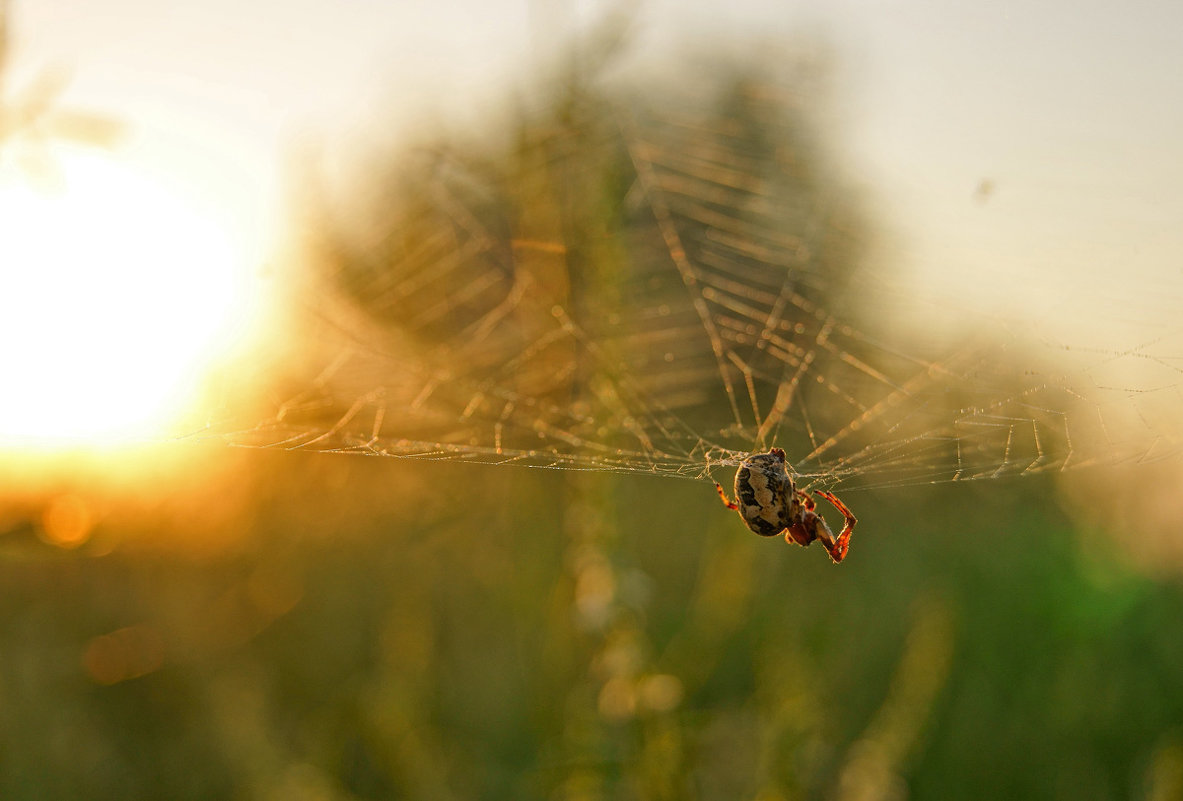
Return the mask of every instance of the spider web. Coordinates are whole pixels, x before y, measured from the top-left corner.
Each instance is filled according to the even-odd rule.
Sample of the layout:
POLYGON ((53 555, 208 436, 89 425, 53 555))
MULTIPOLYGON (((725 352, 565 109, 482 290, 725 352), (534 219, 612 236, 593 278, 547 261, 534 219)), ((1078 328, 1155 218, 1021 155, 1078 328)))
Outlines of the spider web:
POLYGON ((704 478, 756 451, 782 446, 807 486, 883 486, 989 478, 1162 458, 1178 451, 1181 357, 1178 331, 1154 331, 1133 348, 1069 348, 990 319, 978 334, 916 336, 887 310, 906 294, 884 277, 859 272, 866 221, 832 168, 810 121, 811 92, 735 73, 695 100, 666 92, 658 103, 574 85, 544 110, 525 115, 501 142, 458 143, 442 138, 398 156, 370 176, 368 196, 335 206, 314 191, 307 219, 309 267, 299 280, 294 358, 273 385, 274 401, 246 427, 217 423, 218 432, 240 445, 704 478))

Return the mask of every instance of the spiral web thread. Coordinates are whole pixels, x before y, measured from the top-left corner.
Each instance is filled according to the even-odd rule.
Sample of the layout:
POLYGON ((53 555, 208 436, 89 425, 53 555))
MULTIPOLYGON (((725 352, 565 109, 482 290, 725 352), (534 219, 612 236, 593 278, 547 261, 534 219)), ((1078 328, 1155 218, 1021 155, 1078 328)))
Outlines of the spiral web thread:
POLYGON ((1083 349, 1001 335, 1001 326, 938 353, 893 340, 891 319, 868 312, 884 300, 881 283, 857 274, 861 223, 847 195, 829 174, 806 121, 808 93, 735 77, 705 102, 625 103, 574 90, 551 116, 528 120, 504 147, 463 147, 436 143, 394 162, 361 212, 314 214, 314 266, 302 289, 300 362, 315 365, 310 376, 290 366, 275 403, 256 424, 221 429, 240 445, 704 478, 756 451, 782 446, 807 486, 885 486, 989 478, 1162 458, 1177 452, 1181 393, 1179 331, 1154 331, 1149 341, 1122 350, 1083 349))

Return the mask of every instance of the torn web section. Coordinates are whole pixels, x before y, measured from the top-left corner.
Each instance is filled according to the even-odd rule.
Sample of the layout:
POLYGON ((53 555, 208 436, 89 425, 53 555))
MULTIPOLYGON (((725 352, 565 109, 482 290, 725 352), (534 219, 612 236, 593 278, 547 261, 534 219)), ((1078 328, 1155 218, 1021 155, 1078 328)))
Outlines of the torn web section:
POLYGON ((1035 359, 1030 349, 999 340, 997 329, 956 349, 927 351, 892 334, 890 321, 858 319, 858 307, 841 301, 873 290, 856 272, 865 226, 840 177, 829 169, 805 120, 807 95, 732 76, 705 99, 663 94, 661 103, 628 103, 585 90, 520 125, 502 145, 438 140, 395 162, 387 175, 375 174, 364 225, 342 226, 330 209, 317 209, 314 275, 309 282, 307 341, 299 356, 310 371, 280 392, 273 414, 233 439, 242 443, 582 469, 647 472, 703 478, 755 451, 783 447, 805 487, 882 486, 1020 475, 1147 455, 1146 431, 1121 391, 1105 391, 1100 372, 1111 353, 1077 363, 1035 359))
MULTIPOLYGON (((385 194, 387 209, 363 235, 342 236, 330 223, 322 233, 314 292, 317 318, 331 318, 337 351, 324 371, 280 405, 274 419, 253 430, 254 443, 556 466, 698 474, 702 441, 649 397, 632 371, 641 365, 629 354, 653 352, 653 340, 670 336, 670 328, 648 329, 646 320, 668 320, 657 304, 638 306, 620 211, 632 177, 614 117, 600 108, 577 126, 525 126, 518 149, 487 158, 441 146, 400 165, 398 179, 385 194)), ((698 332, 684 329, 672 333, 682 341, 698 332)))
POLYGON ((859 249, 859 221, 810 140, 800 96, 740 77, 726 82, 707 100, 630 105, 587 93, 558 119, 524 120, 513 147, 497 150, 437 143, 399 162, 382 184, 366 227, 347 232, 323 213, 313 312, 336 338, 320 372, 281 403, 273 420, 254 429, 255 443, 594 469, 650 471, 700 477, 753 451, 784 447, 797 467, 830 484, 854 476, 866 464, 863 431, 878 427, 898 436, 898 425, 882 412, 931 366, 872 345, 831 309, 831 292, 847 281, 859 249))

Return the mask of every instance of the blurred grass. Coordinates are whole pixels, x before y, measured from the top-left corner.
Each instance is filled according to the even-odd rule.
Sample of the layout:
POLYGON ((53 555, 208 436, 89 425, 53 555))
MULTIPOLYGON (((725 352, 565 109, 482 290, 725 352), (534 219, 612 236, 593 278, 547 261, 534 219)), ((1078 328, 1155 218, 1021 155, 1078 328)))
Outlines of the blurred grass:
POLYGON ((842 798, 935 797, 1158 798, 1176 765, 1183 720, 1183 646, 1177 633, 1183 602, 1178 583, 1155 583, 1130 570, 1102 539, 1080 540, 1038 480, 846 497, 862 520, 849 561, 836 569, 822 553, 752 537, 704 483, 264 452, 242 455, 252 491, 239 511, 253 535, 210 552, 160 545, 160 537, 187 524, 153 512, 139 519, 148 537, 101 549, 119 516, 104 517, 88 544, 66 551, 37 539, 32 527, 11 526, 0 581, 0 797, 7 798, 842 798))

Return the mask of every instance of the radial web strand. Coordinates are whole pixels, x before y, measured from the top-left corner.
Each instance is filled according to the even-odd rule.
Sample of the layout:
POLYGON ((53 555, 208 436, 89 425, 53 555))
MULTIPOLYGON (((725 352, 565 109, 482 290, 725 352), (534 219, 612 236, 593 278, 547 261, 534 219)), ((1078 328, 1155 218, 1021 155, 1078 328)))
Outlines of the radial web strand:
POLYGON ((1002 332, 1002 325, 930 348, 894 334, 890 316, 874 314, 880 285, 858 272, 866 224, 821 150, 809 122, 808 93, 737 76, 721 83, 709 101, 640 103, 583 88, 557 100, 551 113, 525 119, 503 146, 456 144, 442 139, 390 162, 365 201, 341 210, 322 202, 309 214, 311 265, 301 281, 294 360, 277 383, 278 402, 245 424, 217 421, 214 432, 242 445, 704 478, 755 451, 783 447, 808 486, 882 486, 988 478, 1163 457, 1178 451, 1181 355, 1179 331, 1166 331, 1146 345, 1118 351, 1068 349, 1002 332))

